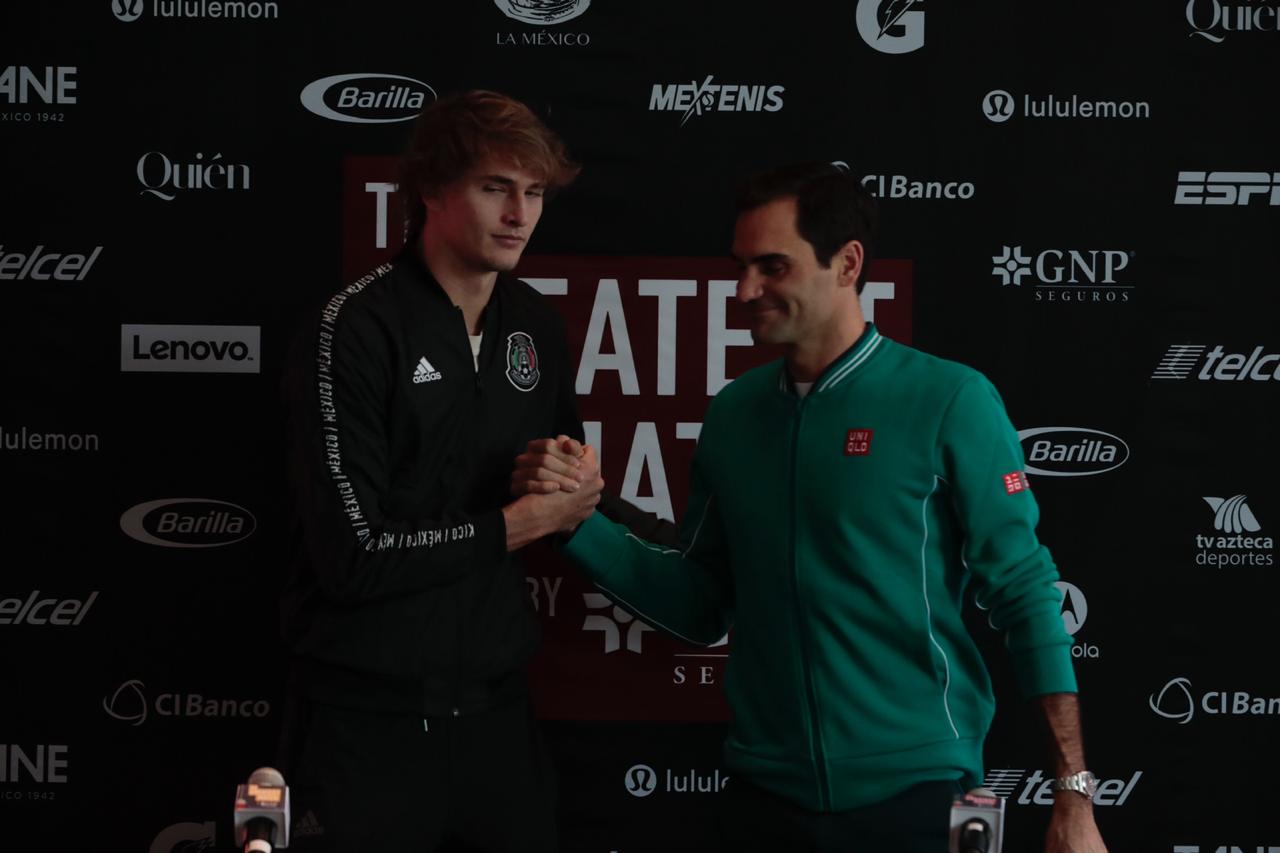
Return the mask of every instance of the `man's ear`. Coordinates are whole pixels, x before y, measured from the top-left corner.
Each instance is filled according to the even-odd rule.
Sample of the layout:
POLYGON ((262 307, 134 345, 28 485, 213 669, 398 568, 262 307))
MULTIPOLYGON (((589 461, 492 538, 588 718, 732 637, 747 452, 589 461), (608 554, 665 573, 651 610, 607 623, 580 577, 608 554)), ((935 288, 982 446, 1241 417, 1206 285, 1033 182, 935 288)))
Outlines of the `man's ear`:
POLYGON ((864 258, 864 251, 861 242, 857 240, 849 240, 837 250, 832 262, 836 269, 839 287, 855 287, 862 269, 864 258))

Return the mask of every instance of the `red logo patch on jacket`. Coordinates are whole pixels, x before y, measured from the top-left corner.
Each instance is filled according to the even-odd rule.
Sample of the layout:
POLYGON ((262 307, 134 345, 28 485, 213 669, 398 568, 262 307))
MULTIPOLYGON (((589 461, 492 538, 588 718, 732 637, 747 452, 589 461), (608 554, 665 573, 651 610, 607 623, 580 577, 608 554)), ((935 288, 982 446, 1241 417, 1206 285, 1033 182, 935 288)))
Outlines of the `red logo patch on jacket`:
POLYGON ((848 429, 844 449, 844 456, 862 456, 869 455, 873 431, 869 429, 856 429, 848 429))
POLYGON ((1018 471, 1003 475, 1003 481, 1007 494, 1011 495, 1022 491, 1030 489, 1029 481, 1024 471, 1018 471))

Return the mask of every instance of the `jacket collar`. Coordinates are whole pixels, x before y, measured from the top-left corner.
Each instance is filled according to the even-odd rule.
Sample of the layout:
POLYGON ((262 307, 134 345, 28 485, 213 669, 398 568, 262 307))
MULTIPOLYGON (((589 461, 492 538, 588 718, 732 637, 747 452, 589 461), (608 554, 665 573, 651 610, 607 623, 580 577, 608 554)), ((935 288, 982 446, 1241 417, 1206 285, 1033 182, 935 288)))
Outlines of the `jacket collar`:
MULTIPOLYGON (((832 390, 844 384, 861 371, 885 340, 872 323, 867 323, 863 333, 854 344, 826 368, 814 383, 811 394, 821 394, 832 390)), ((779 390, 793 392, 794 384, 790 377, 784 358, 780 363, 779 376, 779 390)))

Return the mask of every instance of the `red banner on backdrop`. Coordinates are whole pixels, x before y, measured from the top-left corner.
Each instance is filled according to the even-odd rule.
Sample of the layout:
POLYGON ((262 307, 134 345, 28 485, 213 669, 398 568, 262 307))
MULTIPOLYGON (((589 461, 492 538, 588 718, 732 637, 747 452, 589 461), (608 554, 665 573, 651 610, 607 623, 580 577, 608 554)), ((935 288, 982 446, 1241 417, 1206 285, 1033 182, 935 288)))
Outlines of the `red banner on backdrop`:
MULTIPOLYGON (((752 345, 745 308, 734 297, 737 269, 728 257, 528 256, 514 273, 550 298, 565 318, 571 353, 575 354, 575 385, 588 440, 600 450, 604 476, 610 488, 643 509, 677 520, 687 498, 688 473, 707 402, 726 384, 747 369, 779 356, 778 349, 752 345)), ((692 647, 661 634, 610 602, 548 547, 534 547, 525 555, 530 595, 544 626, 544 643, 532 669, 535 699, 542 717, 566 719, 722 720, 728 716, 721 685, 730 646, 692 647)), ((395 158, 349 157, 344 170, 344 279, 352 280, 391 257, 403 243, 401 212, 394 196, 395 158)), ((870 266, 862 307, 884 335, 907 344, 911 341, 912 263, 905 260, 877 260, 870 266)))

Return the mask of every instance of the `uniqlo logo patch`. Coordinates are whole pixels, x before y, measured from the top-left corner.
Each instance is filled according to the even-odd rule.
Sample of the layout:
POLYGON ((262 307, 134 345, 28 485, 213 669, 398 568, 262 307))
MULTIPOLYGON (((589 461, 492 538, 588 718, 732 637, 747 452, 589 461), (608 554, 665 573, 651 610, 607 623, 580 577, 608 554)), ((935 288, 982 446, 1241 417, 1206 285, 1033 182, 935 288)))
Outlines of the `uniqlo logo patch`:
POLYGON ((1030 489, 1029 482, 1023 470, 1003 475, 1003 482, 1007 493, 1011 495, 1022 491, 1030 489))
POLYGON ((869 455, 873 431, 869 429, 848 429, 844 450, 844 456, 862 456, 869 455))

